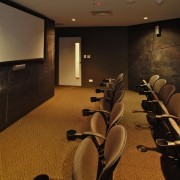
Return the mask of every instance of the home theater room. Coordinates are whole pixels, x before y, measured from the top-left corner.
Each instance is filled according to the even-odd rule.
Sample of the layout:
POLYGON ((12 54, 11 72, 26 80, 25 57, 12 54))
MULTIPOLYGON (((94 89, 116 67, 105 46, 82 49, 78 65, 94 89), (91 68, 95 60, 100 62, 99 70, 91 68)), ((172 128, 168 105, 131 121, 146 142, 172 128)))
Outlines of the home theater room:
POLYGON ((0 0, 0 180, 115 180, 180 180, 180 61, 180 0, 174 0, 28 0, 0 0))

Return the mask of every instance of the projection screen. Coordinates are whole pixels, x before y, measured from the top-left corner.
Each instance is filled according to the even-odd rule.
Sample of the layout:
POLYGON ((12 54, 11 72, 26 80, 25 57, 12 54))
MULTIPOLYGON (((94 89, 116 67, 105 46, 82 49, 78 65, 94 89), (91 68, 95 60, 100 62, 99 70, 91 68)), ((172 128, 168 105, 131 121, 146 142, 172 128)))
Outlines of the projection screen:
POLYGON ((1 2, 0 3, 0 62, 6 62, 26 60, 35 60, 44 59, 44 19, 38 17, 20 10, 8 5, 1 2))

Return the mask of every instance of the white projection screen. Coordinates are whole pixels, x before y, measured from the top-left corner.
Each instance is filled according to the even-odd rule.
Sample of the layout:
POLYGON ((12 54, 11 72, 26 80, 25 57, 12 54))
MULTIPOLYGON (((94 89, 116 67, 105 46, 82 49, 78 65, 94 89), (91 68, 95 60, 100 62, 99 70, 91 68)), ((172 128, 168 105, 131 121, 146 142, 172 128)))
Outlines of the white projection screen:
POLYGON ((37 60, 44 59, 44 19, 38 17, 20 10, 6 4, 2 3, 0 3, 0 62, 4 62, 33 60, 37 60))

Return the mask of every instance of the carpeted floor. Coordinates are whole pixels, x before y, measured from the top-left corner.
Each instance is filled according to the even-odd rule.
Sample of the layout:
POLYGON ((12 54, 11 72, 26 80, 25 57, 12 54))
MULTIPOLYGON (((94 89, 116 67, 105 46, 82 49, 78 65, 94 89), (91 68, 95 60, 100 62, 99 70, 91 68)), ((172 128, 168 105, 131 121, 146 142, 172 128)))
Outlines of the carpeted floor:
MULTIPOLYGON (((76 129, 79 133, 89 129, 89 123, 90 117, 83 117, 80 111, 84 108, 92 109, 97 108, 97 104, 90 102, 89 98, 92 96, 97 96, 93 88, 71 87, 55 87, 55 96, 25 116, 4 131, 0 133, 0 180, 33 180, 33 178, 40 174, 48 174, 51 179, 56 180, 71 180, 72 164, 74 154, 81 140, 75 141, 66 141, 66 131, 70 129, 76 129)), ((164 159, 162 160, 161 154, 155 151, 154 152, 155 145, 149 128, 144 114, 140 113, 133 114, 132 109, 141 109, 140 104, 143 97, 134 92, 127 91, 124 99, 125 107, 125 113, 120 123, 126 128, 128 136, 127 144, 122 158, 114 173, 114 180, 162 180, 166 179, 162 170, 164 159), (140 152, 137 148, 138 145, 143 145, 149 147, 149 151, 145 152, 140 152)))

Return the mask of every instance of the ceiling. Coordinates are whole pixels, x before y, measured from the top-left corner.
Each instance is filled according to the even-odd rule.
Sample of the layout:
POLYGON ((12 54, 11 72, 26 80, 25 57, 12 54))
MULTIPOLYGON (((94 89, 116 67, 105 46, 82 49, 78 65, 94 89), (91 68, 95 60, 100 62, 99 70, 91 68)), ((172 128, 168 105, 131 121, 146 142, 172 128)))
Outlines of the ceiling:
POLYGON ((54 20, 55 20, 56 26, 65 27, 78 27, 101 26, 126 26, 145 23, 177 18, 180 18, 180 0, 12 0, 15 2, 40 13, 54 20), (96 11, 93 13, 100 13, 100 15, 94 16, 91 11, 96 11), (146 16, 149 18, 146 20, 142 19, 146 16), (76 19, 76 21, 72 22, 72 18, 76 19))

